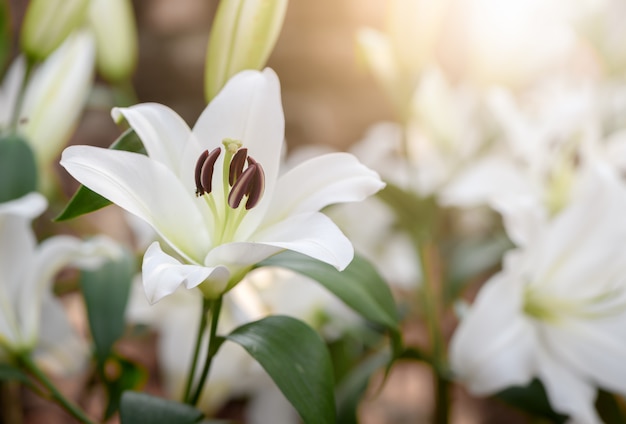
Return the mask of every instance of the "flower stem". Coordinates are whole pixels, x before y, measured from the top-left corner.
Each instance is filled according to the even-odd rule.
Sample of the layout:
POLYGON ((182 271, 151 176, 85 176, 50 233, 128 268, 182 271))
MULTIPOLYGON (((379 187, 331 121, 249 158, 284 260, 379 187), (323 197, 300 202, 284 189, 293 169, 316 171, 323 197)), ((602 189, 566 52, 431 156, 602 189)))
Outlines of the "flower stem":
POLYGON ((214 357, 218 350, 221 343, 218 343, 216 336, 218 322, 222 304, 222 297, 220 297, 211 301, 211 320, 208 344, 207 354, 202 372, 194 393, 189 402, 192 405, 196 405, 199 399, 210 370, 211 364, 214 357))
MULTIPOLYGON (((40 383, 49 391, 48 397, 80 422, 84 424, 95 424, 87 416, 84 411, 62 395, 54 385, 37 365, 32 360, 28 354, 24 354, 19 357, 20 364, 40 383)), ((40 395, 43 393, 36 392, 40 395)))
POLYGON ((449 420, 449 383, 444 371, 446 367, 446 349, 441 327, 442 317, 441 309, 442 299, 441 275, 438 269, 439 263, 439 254, 436 244, 429 240, 423 240, 418 243, 418 254, 423 276, 425 301, 425 309, 428 329, 431 342, 434 373, 434 386, 436 403, 433 422, 437 424, 447 424, 449 420))
POLYGON ((203 336, 207 323, 207 316, 211 303, 210 301, 203 297, 202 304, 202 311, 198 330, 195 345, 192 361, 188 375, 182 402, 190 403, 191 386, 194 378, 198 360, 200 348, 203 336))

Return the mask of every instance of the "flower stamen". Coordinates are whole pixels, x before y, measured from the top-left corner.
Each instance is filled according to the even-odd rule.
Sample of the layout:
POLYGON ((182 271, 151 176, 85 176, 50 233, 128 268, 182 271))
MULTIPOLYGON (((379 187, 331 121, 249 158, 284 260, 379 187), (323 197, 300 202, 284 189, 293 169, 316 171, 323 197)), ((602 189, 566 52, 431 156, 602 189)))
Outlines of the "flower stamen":
POLYGON ((210 194, 212 190, 212 180, 215 164, 217 159, 221 153, 221 149, 218 147, 209 153, 206 149, 200 156, 196 164, 195 172, 196 192, 197 197, 204 195, 205 193, 210 194))

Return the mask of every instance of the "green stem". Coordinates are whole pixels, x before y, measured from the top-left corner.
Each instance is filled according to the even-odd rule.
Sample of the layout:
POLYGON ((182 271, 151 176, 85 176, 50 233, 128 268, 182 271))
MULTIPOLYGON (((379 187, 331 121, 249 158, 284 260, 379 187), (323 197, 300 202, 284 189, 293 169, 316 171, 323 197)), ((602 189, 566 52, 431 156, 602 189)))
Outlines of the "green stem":
POLYGON ((49 395, 52 400, 83 424, 94 424, 81 409, 62 395, 48 378, 32 360, 28 354, 23 354, 19 359, 20 363, 31 373, 36 380, 40 383, 49 391, 49 395))
POLYGON ((422 271, 425 300, 425 310, 428 330, 431 342, 432 352, 432 357, 434 361, 435 385, 436 402, 434 415, 436 424, 447 424, 449 420, 449 383, 445 374, 446 364, 446 349, 441 327, 442 315, 441 311, 442 301, 441 297, 442 291, 440 274, 437 268, 439 260, 439 253, 435 244, 429 240, 417 242, 419 259, 422 271))
POLYGON ((198 330, 195 345, 192 361, 188 375, 183 398, 183 402, 189 403, 189 397, 191 393, 191 388, 195 374, 196 369, 199 355, 200 348, 204 332, 206 328, 207 322, 207 316, 211 303, 210 301, 203 297, 202 311, 198 330))
POLYGON ((192 405, 196 405, 199 399, 210 370, 212 361, 219 348, 220 344, 216 339, 218 322, 222 303, 222 296, 216 299, 211 302, 211 322, 208 345, 207 354, 204 367, 197 385, 194 394, 189 403, 192 405))

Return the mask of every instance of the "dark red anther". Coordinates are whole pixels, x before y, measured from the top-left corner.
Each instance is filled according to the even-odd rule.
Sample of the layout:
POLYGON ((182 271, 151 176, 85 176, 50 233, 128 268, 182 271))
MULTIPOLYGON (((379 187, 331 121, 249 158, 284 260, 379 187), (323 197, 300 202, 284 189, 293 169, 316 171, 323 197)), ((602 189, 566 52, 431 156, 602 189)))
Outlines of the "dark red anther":
POLYGON ((247 155, 247 148, 241 148, 234 155, 230 164, 229 173, 229 184, 232 188, 243 172, 243 168, 246 161, 247 155))
POLYGON ((204 194, 204 190, 202 186, 201 177, 201 171, 204 164, 209 154, 208 150, 205 150, 200 156, 197 161, 195 168, 195 174, 196 192, 196 196, 200 196, 204 194))
POLYGON ((264 192, 265 186, 265 176, 264 171, 260 164, 259 164, 254 161, 254 164, 248 167, 252 167, 255 169, 255 173, 252 184, 249 190, 248 199, 245 205, 246 210, 252 209, 254 207, 258 204, 264 192))
POLYGON ((248 160, 249 165, 237 180, 231 190, 228 197, 228 203, 230 207, 234 209, 238 208, 244 196, 248 196, 245 207, 247 211, 257 205, 261 198, 264 190, 264 172, 261 166, 253 160, 248 160))
POLYGON ((202 153, 196 165, 195 175, 196 185, 196 196, 200 196, 206 193, 211 193, 212 189, 212 180, 214 168, 217 159, 221 153, 221 148, 218 147, 209 153, 208 150, 202 153))

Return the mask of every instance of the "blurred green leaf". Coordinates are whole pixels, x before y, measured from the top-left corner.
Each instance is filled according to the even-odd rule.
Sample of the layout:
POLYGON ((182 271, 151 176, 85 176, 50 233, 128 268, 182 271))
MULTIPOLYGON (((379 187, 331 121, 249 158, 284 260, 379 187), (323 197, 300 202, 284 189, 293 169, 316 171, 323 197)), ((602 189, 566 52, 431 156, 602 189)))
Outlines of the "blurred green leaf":
MULTIPOLYGON (((63 211, 53 220, 58 221, 62 221, 67 220, 98 210, 111 204, 112 202, 89 189, 82 184, 70 200, 63 211)), ((140 139, 132 129, 128 129, 109 147, 110 149, 127 151, 137 153, 146 154, 145 149, 140 139)))
POLYGON ((37 167, 33 151, 25 140, 19 136, 15 135, 10 135, 0 139, 0 203, 18 198, 37 189, 37 167))
POLYGON ((333 388, 333 371, 329 354, 324 342, 317 332, 303 322, 289 316, 271 316, 260 320, 246 324, 234 330, 225 338, 242 346, 266 371, 298 412, 305 424, 316 424, 320 423, 331 424, 336 421, 333 388))
POLYGON ((121 397, 120 416, 121 424, 192 424, 199 423, 204 417, 200 411, 188 405, 138 392, 126 391, 121 397))
POLYGON ((136 271, 132 254, 127 254, 114 261, 108 261, 96 270, 82 271, 80 281, 81 289, 85 300, 91 333, 95 344, 96 356, 99 366, 103 366, 110 354, 112 346, 123 334, 125 327, 125 310, 133 277, 136 271))
POLYGON ((11 24, 11 17, 8 0, 0 0, 0 80, 7 63, 10 57, 12 37, 11 24))
POLYGON ((512 387, 504 390, 495 395, 496 398, 501 400, 508 404, 527 412, 537 417, 541 417, 549 420, 557 424, 562 424, 567 421, 567 417, 554 411, 551 407, 544 387, 540 380, 534 379, 530 384, 524 387, 512 387))
POLYGON ((112 354, 107 360, 102 370, 102 376, 104 380, 108 396, 108 401, 104 417, 107 421, 120 407, 122 394, 129 390, 139 389, 146 381, 148 376, 147 370, 131 361, 118 355, 112 354))
POLYGON ((369 321, 383 326, 390 330, 394 336, 399 336, 398 315, 395 302, 388 285, 382 278, 372 264, 362 257, 357 255, 346 269, 340 272, 332 266, 302 254, 290 251, 286 251, 268 258, 257 265, 262 266, 274 266, 286 268, 306 276, 316 281, 369 321))

